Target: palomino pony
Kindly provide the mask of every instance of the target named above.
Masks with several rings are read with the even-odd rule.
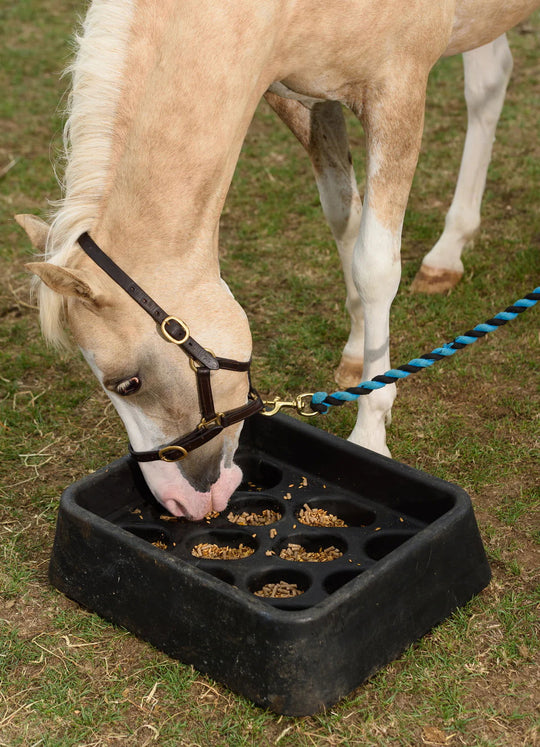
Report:
[[[249,381],[251,340],[247,318],[219,275],[218,232],[220,215],[247,128],[263,94],[304,145],[312,160],[323,206],[343,260],[352,330],[339,371],[340,380],[370,378],[389,368],[389,310],[399,284],[401,227],[421,143],[427,77],[438,58],[464,52],[470,121],[464,163],[444,236],[425,260],[416,285],[438,289],[456,281],[462,270],[459,246],[476,226],[492,138],[512,62],[503,33],[530,14],[539,0],[414,0],[410,2],[359,0],[282,0],[214,2],[197,0],[94,0],[88,11],[75,60],[66,141],[65,193],[50,227],[32,215],[17,218],[48,261],[28,265],[40,278],[41,323],[46,338],[60,345],[66,325],[123,420],[136,458],[154,495],[173,514],[198,520],[211,509],[223,510],[241,475],[233,459],[243,418],[261,407]],[[385,425],[396,392],[391,386],[361,399],[351,440],[386,454]],[[362,120],[366,135],[367,175],[363,207],[351,167],[341,105],[345,104]]]

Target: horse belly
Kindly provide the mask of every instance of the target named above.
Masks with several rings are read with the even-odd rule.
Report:
[[[452,27],[454,4],[448,0],[442,0],[435,4],[430,0],[413,0],[404,6],[395,0],[381,0],[375,4],[365,0],[356,0],[348,3],[297,2],[295,14],[287,20],[287,27],[280,50],[282,76],[278,79],[287,90],[275,92],[288,97],[339,100],[346,103],[357,100],[363,89],[393,77],[399,76],[401,71],[419,70],[418,80],[437,61],[446,48]]]
[[[539,0],[510,0],[506,3],[499,0],[457,0],[456,4],[454,25],[448,46],[444,53],[444,57],[465,52],[482,46],[492,41],[520,22],[527,18],[532,12],[540,6]]]

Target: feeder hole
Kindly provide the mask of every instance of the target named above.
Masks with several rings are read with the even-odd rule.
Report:
[[[271,489],[281,482],[283,475],[282,471],[276,466],[260,458],[249,455],[245,455],[239,454],[235,459],[235,463],[241,468],[243,475],[243,479],[236,492],[257,492],[267,489]]]
[[[270,599],[277,599],[284,600],[294,598],[306,592],[310,586],[310,580],[307,574],[291,569],[278,569],[274,568],[253,576],[248,582],[248,587],[251,593],[261,598]]]
[[[161,529],[146,526],[128,525],[123,525],[122,528],[134,535],[162,549],[167,549],[172,541],[169,535]]]
[[[283,507],[277,500],[264,496],[258,495],[247,498],[241,497],[233,498],[230,502],[227,511],[227,519],[232,523],[241,526],[266,526],[275,523],[281,519],[283,515]]]
[[[190,539],[189,548],[190,555],[199,560],[218,560],[225,561],[240,560],[251,556],[258,549],[258,542],[248,533],[232,531],[227,529],[206,532],[198,534]]]
[[[305,534],[295,534],[291,535],[277,543],[274,549],[276,555],[285,560],[292,562],[304,562],[317,563],[330,562],[341,557],[347,550],[347,544],[342,538],[326,534],[317,533],[315,536],[309,536]]]
[[[339,526],[334,525],[331,517],[335,517],[346,525],[346,527],[354,527],[367,526],[373,523],[376,518],[376,512],[363,506],[352,500],[337,497],[333,498],[326,495],[312,498],[304,502],[308,509],[308,524],[305,518],[300,516],[304,505],[297,511],[297,517],[300,522],[310,526],[340,528]],[[312,514],[322,511],[330,518],[326,524],[324,514],[320,515],[320,524],[317,520],[317,517],[313,516],[316,521],[311,521],[309,515],[309,509],[313,510]]]

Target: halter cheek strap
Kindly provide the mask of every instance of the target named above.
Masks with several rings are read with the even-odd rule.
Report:
[[[212,370],[218,369],[219,365],[216,358],[192,338],[186,325],[181,320],[169,315],[160,306],[95,243],[88,233],[84,233],[79,237],[78,242],[87,255],[159,324],[164,336],[167,340],[180,346],[188,356]]]
[[[195,429],[170,443],[149,451],[134,451],[129,444],[130,453],[137,461],[144,462],[158,460],[173,462],[181,460],[190,452],[216,437],[223,429],[244,420],[262,409],[263,403],[251,383],[250,370],[250,361],[238,361],[217,356],[203,347],[191,337],[187,324],[177,317],[169,315],[99,247],[86,232],[77,239],[83,251],[156,321],[165,340],[177,345],[190,359],[190,364],[196,375],[201,420]],[[248,403],[224,412],[216,413],[213,398],[211,383],[211,372],[220,369],[248,373],[249,385]]]

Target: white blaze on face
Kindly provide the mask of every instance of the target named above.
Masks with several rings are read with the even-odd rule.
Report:
[[[170,463],[160,460],[138,463],[148,486],[155,498],[173,515],[199,521],[210,511],[222,511],[226,506],[229,498],[241,481],[242,475],[240,468],[233,463],[227,467],[223,459],[220,465],[219,477],[207,492],[201,492],[195,489],[183,475],[179,463]],[[105,391],[111,400],[124,424],[131,444],[135,451],[152,450],[168,440],[159,427],[138,406],[111,392],[104,387]],[[95,363],[93,354],[83,350],[83,355],[100,383],[103,383],[103,374]]]

